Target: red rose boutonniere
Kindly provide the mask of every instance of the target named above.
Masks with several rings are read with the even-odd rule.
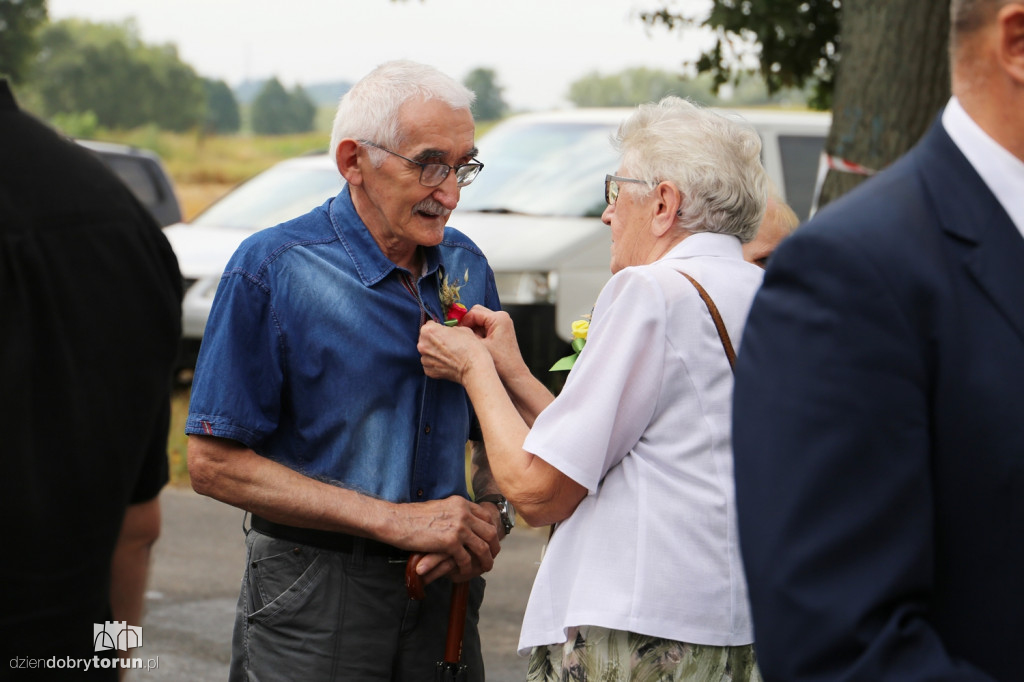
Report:
[[[449,307],[444,324],[448,326],[457,326],[468,311],[464,305],[456,302]]]
[[[464,274],[464,279],[461,283],[456,279],[449,281],[447,274],[442,274],[439,289],[439,297],[445,319],[444,324],[448,326],[456,326],[469,310],[460,301],[460,289],[468,280],[468,268]]]

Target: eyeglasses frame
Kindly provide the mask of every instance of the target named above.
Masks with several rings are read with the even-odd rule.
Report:
[[[456,166],[452,166],[435,161],[429,162],[419,162],[397,153],[383,146],[368,140],[360,140],[360,143],[375,148],[402,159],[412,164],[419,166],[421,170],[419,178],[419,183],[426,187],[437,187],[441,185],[454,170],[456,181],[458,187],[465,187],[472,183],[475,178],[484,168],[484,164],[478,161],[474,161]],[[428,166],[439,166],[446,169],[440,180],[434,184],[428,184],[423,178]],[[463,168],[476,168],[475,172],[469,180],[461,183],[458,178],[459,170]]]
[[[605,178],[605,200],[607,205],[612,206],[617,200],[619,192],[617,185],[618,182],[627,182],[647,185],[650,189],[656,186],[643,180],[618,176],[607,174]],[[611,184],[616,183],[615,197],[611,199]],[[677,217],[682,217],[684,212],[680,209],[676,213]]]
[[[619,194],[618,183],[624,182],[647,185],[648,187],[652,186],[648,182],[640,179],[630,178],[607,174],[605,177],[605,200],[607,205],[612,206],[617,200]],[[615,185],[614,196],[611,188],[613,184]]]

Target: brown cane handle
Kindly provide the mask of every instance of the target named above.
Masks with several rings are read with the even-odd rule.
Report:
[[[425,591],[422,577],[416,573],[415,569],[417,564],[425,555],[414,553],[408,559],[405,571],[405,581],[409,598],[413,600],[422,600],[425,596]]]
[[[469,582],[460,582],[453,585],[451,600],[444,661],[447,663],[458,664],[460,660],[466,618],[469,587]]]
[[[453,583],[449,615],[449,624],[446,641],[444,661],[447,663],[458,664],[460,660],[467,608],[469,587],[469,582]],[[412,554],[407,561],[405,573],[405,580],[409,598],[413,600],[421,600],[425,598],[425,591],[422,577],[415,572],[416,565],[423,558],[424,554]]]

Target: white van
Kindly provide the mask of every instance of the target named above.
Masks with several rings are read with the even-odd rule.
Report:
[[[605,174],[614,173],[619,161],[609,138],[634,109],[618,109],[580,109],[515,116],[497,125],[477,142],[485,169],[463,193],[449,224],[470,236],[487,255],[495,273],[502,305],[512,316],[523,353],[535,374],[541,378],[556,358],[566,354],[573,321],[590,312],[599,292],[610,277],[610,230],[599,219],[604,209],[603,184]],[[803,220],[809,214],[820,155],[832,120],[829,113],[750,109],[726,111],[748,120],[763,137],[763,165],[787,202]]]

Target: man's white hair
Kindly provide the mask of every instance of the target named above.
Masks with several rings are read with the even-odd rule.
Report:
[[[399,112],[403,104],[412,101],[442,100],[454,109],[470,109],[475,97],[473,92],[450,77],[433,67],[405,60],[383,63],[359,81],[341,98],[334,120],[329,150],[331,158],[335,157],[340,141],[347,138],[371,141],[392,149],[400,147],[407,132],[399,128]],[[370,155],[376,165],[382,163],[386,153],[370,147]]]
[[[620,125],[613,142],[621,153],[623,171],[645,182],[652,188],[662,181],[671,182],[683,195],[683,203],[677,224],[681,229],[735,235],[744,243],[754,238],[764,213],[769,181],[760,159],[762,142],[754,128],[740,118],[730,118],[677,97],[667,97],[656,103],[641,105],[636,112]],[[627,183],[622,189],[637,192],[642,186]]]

